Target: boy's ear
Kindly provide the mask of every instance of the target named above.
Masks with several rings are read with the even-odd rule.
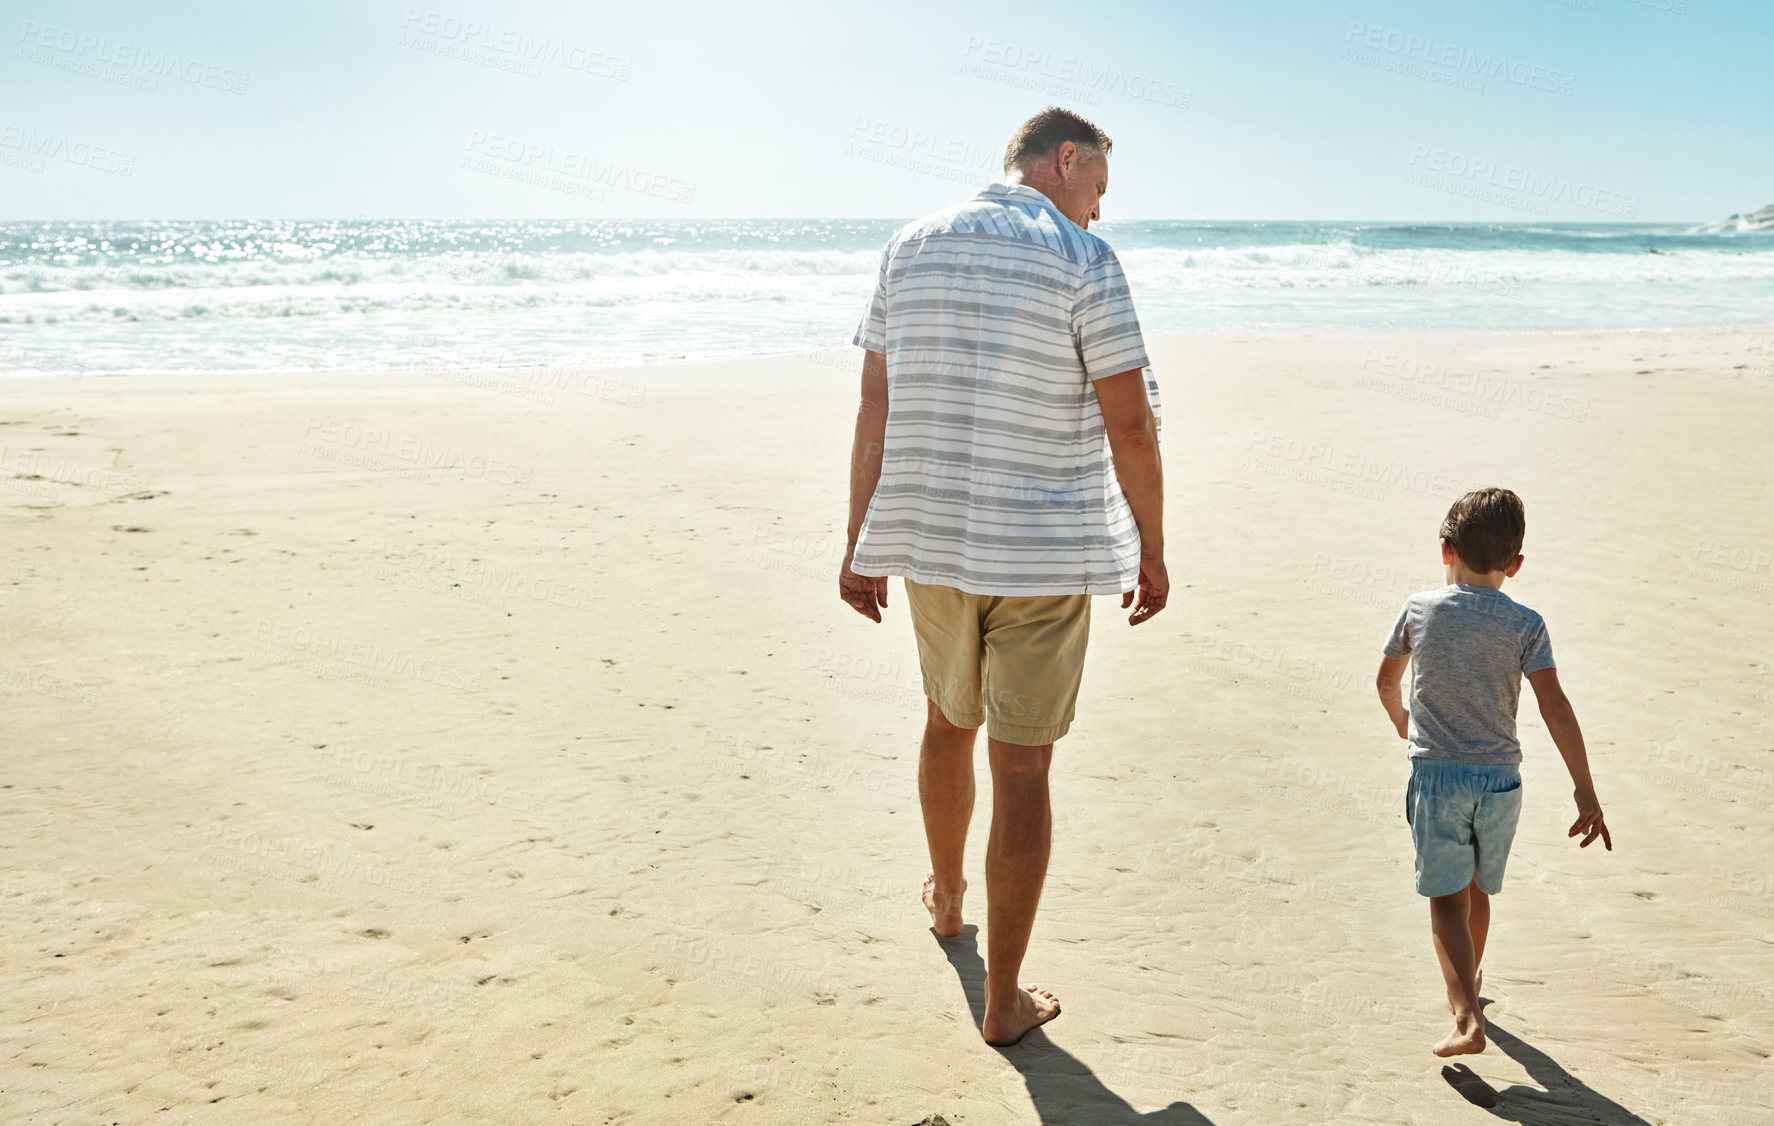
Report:
[[[1505,577],[1513,578],[1521,568],[1524,562],[1524,555],[1518,554],[1504,570]]]
[[[1454,563],[1456,556],[1455,550],[1447,540],[1443,539],[1440,541],[1441,553],[1441,558],[1444,565]]]

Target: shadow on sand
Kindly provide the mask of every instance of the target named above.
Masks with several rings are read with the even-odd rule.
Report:
[[[1486,1032],[1490,1043],[1518,1062],[1543,1089],[1515,1084],[1498,1092],[1462,1062],[1442,1068],[1442,1077],[1470,1102],[1485,1109],[1498,1118],[1531,1126],[1568,1126],[1579,1122],[1588,1126],[1651,1126],[1647,1121],[1577,1080],[1553,1059],[1496,1024],[1488,1022]],[[1490,1002],[1481,998],[1481,1006]]]
[[[1210,1120],[1187,1102],[1175,1101],[1165,1108],[1142,1114],[1104,1085],[1085,1064],[1053,1043],[1042,1028],[1035,1028],[1015,1046],[997,1049],[1021,1074],[1042,1124],[1071,1123],[1107,1126],[1214,1126]],[[969,923],[958,936],[938,939],[957,974],[977,1029],[983,1023],[985,966],[977,948],[978,927]]]

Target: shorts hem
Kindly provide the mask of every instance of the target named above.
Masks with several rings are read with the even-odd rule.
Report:
[[[1463,890],[1473,882],[1474,878],[1473,874],[1468,874],[1466,878],[1456,886],[1447,891],[1425,891],[1420,880],[1416,888],[1418,894],[1426,898],[1437,898],[1458,893]],[[1487,891],[1486,894],[1495,894]]]
[[[926,691],[926,698],[936,705],[948,722],[955,727],[971,730],[981,726],[987,721],[984,712],[972,713],[952,708],[936,695]]]
[[[1059,724],[1042,727],[1027,727],[1004,724],[988,719],[988,737],[1004,742],[1026,746],[1040,746],[1055,742],[1066,734],[1071,724],[1070,719]]]

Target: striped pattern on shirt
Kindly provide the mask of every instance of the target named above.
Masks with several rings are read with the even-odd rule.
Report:
[[[889,396],[881,475],[859,535],[851,567],[859,575],[895,575],[984,595],[1102,594],[1132,590],[1138,579],[1139,534],[1114,472],[1102,414],[1090,381],[1140,368],[1156,415],[1157,393],[1125,275],[1109,245],[1063,216],[1045,195],[1023,185],[992,184],[967,201],[908,224],[892,237],[883,255],[878,284],[853,342],[887,357]]]

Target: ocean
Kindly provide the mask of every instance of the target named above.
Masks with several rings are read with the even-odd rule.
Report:
[[[895,220],[435,220],[0,222],[0,375],[129,374],[177,371],[474,370],[654,363],[753,354],[809,353],[848,347]],[[1091,227],[1114,245],[1129,276],[1143,325],[1151,333],[1294,333],[1654,329],[1774,322],[1774,233],[1709,233],[1685,224],[1110,221]]]

